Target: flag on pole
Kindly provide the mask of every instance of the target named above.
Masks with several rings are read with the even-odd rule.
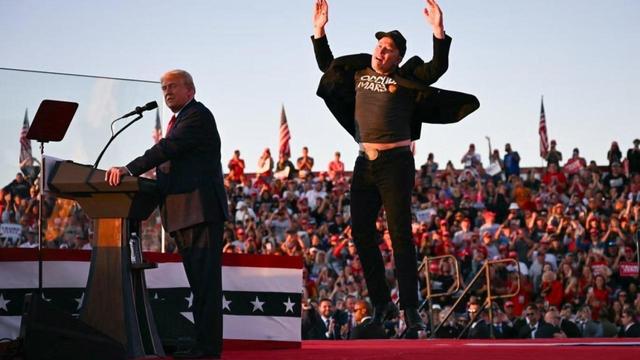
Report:
[[[285,110],[283,104],[281,114],[279,132],[279,154],[281,158],[284,155],[291,156],[290,149],[290,142],[291,136],[288,125]]]
[[[20,134],[20,150],[19,161],[20,167],[29,166],[33,166],[33,159],[32,152],[31,143],[30,139],[27,139],[27,134],[30,126],[28,116],[28,111],[26,108],[23,123]]]
[[[153,139],[155,144],[157,144],[163,136],[162,132],[162,128],[160,118],[159,111],[160,110],[156,109],[156,118],[154,130],[152,134]]]
[[[546,159],[548,152],[549,146],[547,133],[546,120],[545,112],[544,108],[543,99],[541,99],[541,105],[539,125],[539,131],[538,129],[540,140],[540,156]]]

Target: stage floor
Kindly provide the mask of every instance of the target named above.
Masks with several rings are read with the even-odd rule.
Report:
[[[301,360],[336,360],[340,359],[351,360],[357,359],[376,360],[426,359],[431,360],[482,360],[486,359],[497,360],[618,360],[635,360],[640,358],[640,339],[565,339],[561,340],[362,340],[340,341],[303,341],[300,349],[261,350],[225,350],[221,359],[230,360],[261,359],[266,360],[292,359]],[[147,360],[172,360],[171,355],[161,359],[154,357],[140,358]],[[4,355],[7,343],[1,342],[0,347],[0,355]]]
[[[340,341],[303,341],[301,349],[255,351],[245,350],[224,351],[222,358],[230,360],[243,359],[302,359],[306,360],[363,359],[369,360],[380,359],[390,360],[413,359],[471,360],[475,359],[510,360],[523,360],[527,359],[544,360],[560,359],[565,360],[620,360],[640,358],[640,339],[566,339],[561,340],[395,340],[362,340]]]

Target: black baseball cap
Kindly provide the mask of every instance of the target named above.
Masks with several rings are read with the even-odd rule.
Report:
[[[400,56],[404,57],[406,50],[406,40],[402,34],[397,30],[391,30],[393,31],[386,32],[380,31],[375,34],[376,39],[380,40],[385,37],[389,37],[394,41],[395,45],[399,50]]]

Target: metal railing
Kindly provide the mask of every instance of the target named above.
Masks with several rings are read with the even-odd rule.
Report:
[[[482,306],[477,313],[473,314],[472,315],[469,322],[461,332],[458,337],[459,338],[466,332],[469,327],[477,318],[485,308],[488,308],[489,314],[489,325],[490,337],[494,339],[493,326],[493,300],[512,297],[517,295],[520,291],[520,273],[519,262],[514,259],[499,259],[501,260],[486,261],[465,288],[463,292],[458,298],[444,318],[431,333],[430,338],[434,338],[439,329],[448,321],[449,317],[453,314],[455,309],[465,297],[483,274],[485,276],[485,280],[487,296]],[[496,295],[492,294],[492,282],[490,269],[492,265],[510,263],[515,265],[518,276],[517,279],[517,286],[515,291],[511,293]]]
[[[425,257],[418,269],[418,272],[424,270],[425,274],[426,290],[426,294],[425,299],[419,307],[417,311],[421,311],[427,303],[428,305],[429,324],[433,324],[433,298],[443,297],[452,295],[460,290],[461,283],[459,264],[456,258],[452,255],[442,255],[444,256],[429,257]],[[437,261],[441,261],[446,259],[450,259],[455,273],[455,281],[453,286],[445,292],[432,293],[431,284],[431,274],[429,268],[429,264]]]

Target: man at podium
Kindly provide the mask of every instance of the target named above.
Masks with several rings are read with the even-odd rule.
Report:
[[[222,349],[222,322],[221,247],[224,221],[228,218],[228,208],[221,164],[221,143],[214,117],[207,107],[194,99],[195,85],[190,74],[182,70],[172,70],[161,76],[161,85],[165,102],[174,114],[168,124],[165,138],[125,166],[109,168],[105,177],[111,186],[117,186],[124,175],[138,176],[155,167],[161,199],[160,208],[164,228],[176,241],[193,294],[193,314],[197,337],[197,345],[192,349],[174,354],[174,357],[184,358],[219,357]]]

